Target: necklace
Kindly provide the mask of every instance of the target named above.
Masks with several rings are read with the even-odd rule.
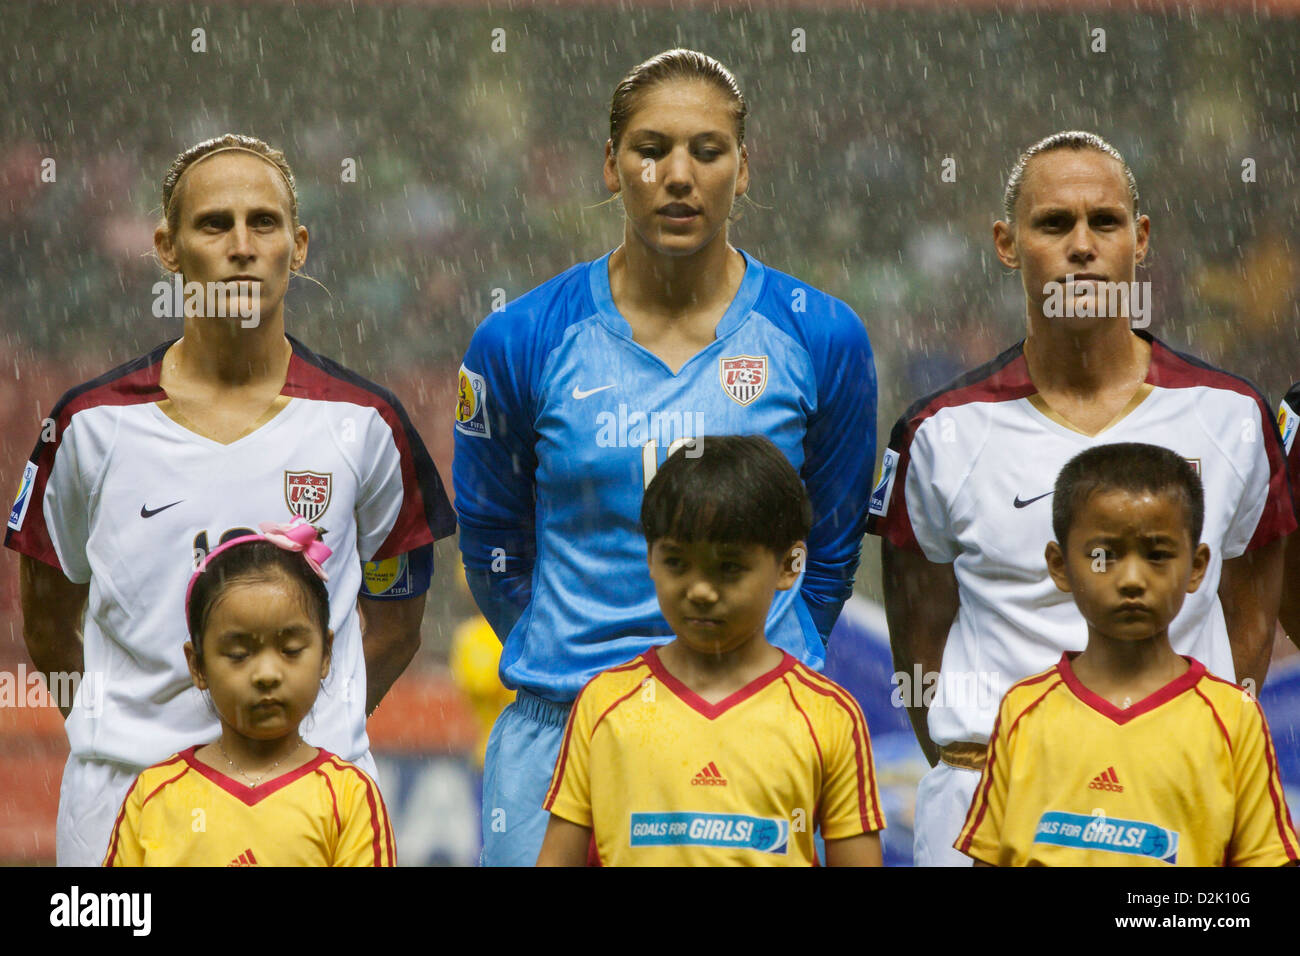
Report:
[[[217,744],[220,751],[232,768],[247,780],[251,782],[250,786],[254,788],[285,760],[294,755],[300,750],[303,743],[301,739],[292,751],[284,755],[259,776],[254,778],[235,763],[225,750],[222,742],[219,737]]]

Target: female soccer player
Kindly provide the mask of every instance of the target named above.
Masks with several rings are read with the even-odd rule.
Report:
[[[476,330],[460,372],[454,477],[464,563],[478,604],[503,641],[502,676],[519,695],[496,722],[487,750],[483,798],[484,864],[533,865],[544,835],[548,815],[541,809],[572,699],[591,677],[674,637],[656,602],[637,521],[643,490],[671,450],[697,456],[710,434],[764,434],[777,444],[807,484],[815,514],[801,584],[774,600],[766,629],[771,642],[811,667],[821,666],[827,637],[849,592],[858,558],[874,454],[875,376],[869,341],[860,319],[844,304],[730,246],[727,219],[750,183],[744,135],[747,106],[729,70],[701,53],[673,49],[634,67],[614,91],[604,169],[605,185],[624,200],[624,242],[608,255],[573,267],[487,318]]]
[[[1212,554],[1202,588],[1189,597],[1168,631],[1174,650],[1202,661],[1213,675],[1257,689],[1265,676],[1279,604],[1283,537],[1295,529],[1281,445],[1267,403],[1248,382],[1173,351],[1145,331],[1134,331],[1134,296],[1136,264],[1146,256],[1151,221],[1139,212],[1137,184],[1116,148],[1094,134],[1070,131],[1047,137],[1022,153],[1006,185],[1003,219],[994,224],[995,250],[1002,264],[1023,274],[1028,336],[988,364],[913,404],[895,426],[872,501],[869,531],[882,536],[884,591],[895,664],[900,672],[939,675],[933,692],[909,707],[917,737],[934,767],[920,783],[916,802],[914,856],[918,865],[971,865],[953,846],[979,777],[1000,700],[1009,687],[1086,645],[1087,627],[1070,598],[1055,587],[1047,572],[1044,548],[1052,538],[1050,494],[1064,463],[1091,446],[1135,440],[1171,448],[1195,466],[1205,487],[1206,512],[1202,539]]]
[[[354,765],[303,741],[298,728],[311,709],[331,664],[330,604],[322,566],[332,554],[310,523],[297,516],[289,524],[260,523],[260,533],[237,537],[214,549],[190,579],[185,611],[190,638],[183,648],[195,688],[206,693],[221,722],[221,734],[214,742],[186,749],[140,774],[118,813],[104,866],[394,866],[395,845],[384,802],[373,780]],[[194,827],[196,807],[203,813],[203,827]]]
[[[187,297],[184,336],[65,394],[53,411],[54,433],[39,443],[26,467],[5,543],[22,553],[21,584],[25,638],[34,663],[42,672],[85,674],[67,721],[71,752],[61,787],[57,851],[60,864],[94,865],[103,859],[115,810],[140,770],[216,732],[217,721],[192,686],[181,648],[184,585],[199,559],[223,541],[248,533],[250,522],[276,514],[302,517],[320,528],[330,546],[331,626],[336,635],[330,677],[306,726],[307,740],[360,765],[374,776],[364,720],[415,653],[432,562],[431,542],[452,532],[455,520],[434,465],[395,397],[284,335],[284,298],[292,270],[302,267],[308,249],[308,230],[300,224],[293,175],[282,153],[251,137],[232,134],[198,144],[178,156],[163,182],[164,221],[154,235],[161,263],[201,292],[223,294],[242,281],[244,293],[210,316],[206,294]]]

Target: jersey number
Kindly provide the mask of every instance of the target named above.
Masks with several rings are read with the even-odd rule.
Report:
[[[209,540],[207,531],[203,530],[195,536],[192,551],[194,566],[196,571],[209,553]],[[254,529],[239,527],[225,530],[219,538],[218,546],[239,537],[257,534]]]
[[[642,447],[643,479],[643,489],[647,489],[658,471],[658,441],[649,441]],[[675,440],[669,445],[665,456],[665,460],[680,449],[688,447],[696,447],[697,439],[693,437],[683,437]]]

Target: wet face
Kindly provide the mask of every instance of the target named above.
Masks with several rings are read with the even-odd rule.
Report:
[[[280,312],[292,269],[300,268],[306,256],[308,237],[306,227],[293,225],[290,190],[277,168],[268,162],[244,151],[229,151],[197,162],[182,175],[174,202],[179,209],[178,224],[174,234],[161,226],[155,235],[155,245],[162,263],[170,270],[181,273],[185,281],[202,283],[250,280],[257,284],[260,315],[275,316]]]
[[[764,635],[767,614],[775,591],[789,589],[798,578],[793,568],[794,547],[783,557],[762,546],[703,542],[680,542],[670,537],[654,541],[649,553],[650,575],[654,583],[661,611],[680,642],[697,653],[715,655],[732,651]]]
[[[664,81],[639,94],[616,151],[607,143],[604,176],[610,192],[622,192],[627,221],[634,235],[651,250],[673,256],[693,254],[722,234],[735,200],[748,189],[747,152],[739,145],[732,101],[713,85],[695,80]]]
[[[1074,317],[1057,317],[1048,321],[1089,326],[1099,321],[1094,317],[1077,317],[1079,311],[1095,317],[1105,308],[1099,302],[1099,283],[1131,283],[1137,266],[1146,254],[1150,225],[1147,216],[1135,217],[1122,165],[1112,157],[1094,149],[1057,149],[1035,157],[1028,162],[1017,203],[1015,227],[999,221],[994,230],[998,258],[1006,265],[1021,271],[1031,315],[1042,314],[1049,282],[1060,283],[1065,295],[1074,299]]]
[[[329,666],[328,639],[307,609],[307,599],[300,585],[281,573],[268,577],[235,582],[227,586],[210,609],[202,641],[202,664],[198,661],[190,644],[185,645],[195,686],[208,691],[222,722],[247,738],[272,739],[294,733],[311,709]]]
[[[1072,593],[1081,613],[1095,633],[1114,640],[1139,641],[1164,633],[1182,606],[1186,595],[1198,589],[1209,561],[1209,546],[1192,543],[1183,504],[1174,494],[1145,492],[1140,494],[1106,488],[1091,495],[1075,517],[1064,552],[1055,541],[1048,544],[1046,555],[1050,574],[1060,589]]]

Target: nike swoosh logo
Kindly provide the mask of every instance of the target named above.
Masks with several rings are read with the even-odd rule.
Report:
[[[575,386],[572,392],[572,397],[576,400],[580,400],[602,391],[615,387],[617,386],[612,384],[584,391]]]
[[[140,517],[146,519],[158,514],[178,504],[182,503],[185,499],[181,499],[168,505],[155,509],[149,510],[146,505],[142,505],[140,512]]]
[[[1019,496],[1017,495],[1013,503],[1015,508],[1019,509],[1027,506],[1037,501],[1054,493],[1052,490],[1048,492],[1027,500],[1021,500]]]

